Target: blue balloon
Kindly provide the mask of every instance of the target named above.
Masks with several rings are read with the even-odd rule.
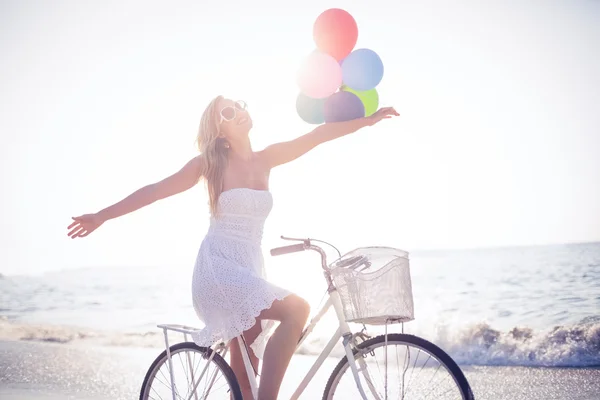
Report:
[[[369,49],[357,49],[348,55],[342,62],[342,69],[343,83],[352,89],[358,91],[365,91],[370,90],[376,87],[382,79],[384,70],[382,61],[378,55],[373,51]]]
[[[363,103],[360,98],[353,93],[345,91],[341,91],[336,93],[335,93],[326,99],[325,103],[324,112],[325,122],[338,122],[347,121],[363,117],[365,116],[365,109]]]
[[[300,93],[297,98],[296,103],[296,107],[299,117],[309,124],[320,124],[325,122],[324,111],[324,106],[326,98],[318,99],[313,98],[309,97],[302,93]]]

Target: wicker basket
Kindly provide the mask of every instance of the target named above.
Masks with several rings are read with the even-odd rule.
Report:
[[[377,325],[395,322],[406,322],[414,319],[414,309],[408,253],[402,250],[386,247],[366,247],[357,249],[348,253],[330,265],[333,282],[340,294],[346,321]]]

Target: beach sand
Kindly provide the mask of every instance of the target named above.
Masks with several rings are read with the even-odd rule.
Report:
[[[161,350],[156,348],[99,347],[27,341],[0,341],[0,399],[5,400],[41,400],[74,399],[78,400],[135,399],[139,397],[139,389],[148,367]],[[491,367],[465,367],[464,371],[471,384],[477,399],[497,400],[536,400],[596,400],[600,398],[600,369],[559,368]],[[280,399],[288,399],[317,357],[297,354],[292,360],[280,393]],[[331,357],[323,366],[301,397],[303,399],[320,399],[329,376],[338,360]]]

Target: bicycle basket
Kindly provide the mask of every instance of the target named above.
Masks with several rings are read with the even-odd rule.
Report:
[[[386,247],[367,247],[355,249],[334,262],[330,264],[332,280],[340,295],[346,321],[377,325],[386,324],[386,322],[406,322],[414,319],[414,310],[408,253],[402,250]]]

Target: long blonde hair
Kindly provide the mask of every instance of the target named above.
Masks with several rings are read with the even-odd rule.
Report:
[[[216,215],[218,200],[223,190],[224,178],[224,174],[227,164],[228,145],[225,139],[219,138],[220,130],[219,122],[220,112],[217,108],[219,101],[223,99],[223,96],[217,96],[208,105],[202,115],[196,141],[205,163],[203,170],[209,195],[210,209],[212,215]]]

